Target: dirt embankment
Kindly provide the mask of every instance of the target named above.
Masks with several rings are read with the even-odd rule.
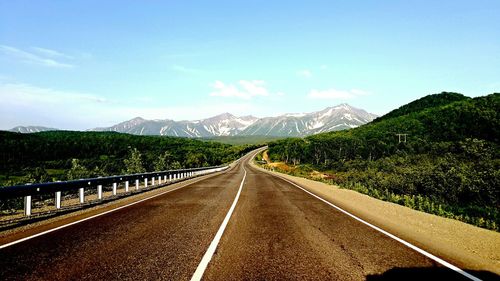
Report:
[[[251,164],[262,170],[290,180],[347,211],[399,237],[463,269],[476,270],[486,270],[500,275],[500,233],[480,228],[455,220],[432,215],[389,202],[382,201],[354,191],[340,188],[320,182],[266,170]]]
[[[263,153],[263,158],[267,163],[271,163],[271,161],[268,155],[268,153],[266,149]]]

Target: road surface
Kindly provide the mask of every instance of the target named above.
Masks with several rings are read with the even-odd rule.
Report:
[[[416,280],[421,279],[464,280],[468,279],[398,242],[335,209],[286,181],[256,169],[248,164],[251,155],[247,155],[230,170],[143,202],[0,249],[0,280],[190,280],[204,257],[208,259],[208,265],[200,270],[203,280]],[[212,256],[206,253],[234,202],[234,209]],[[36,228],[27,232],[25,236],[37,233]],[[239,190],[239,199],[235,202]]]

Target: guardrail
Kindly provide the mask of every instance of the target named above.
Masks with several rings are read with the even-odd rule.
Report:
[[[13,198],[24,197],[24,215],[29,217],[32,213],[32,196],[54,193],[55,208],[60,209],[62,200],[61,193],[64,191],[74,191],[78,190],[80,204],[85,203],[85,189],[97,188],[97,200],[103,200],[103,186],[112,186],[112,196],[117,195],[117,191],[119,183],[124,183],[125,192],[129,192],[131,182],[135,184],[135,190],[141,189],[141,182],[143,182],[143,187],[147,189],[149,182],[153,187],[156,181],[159,185],[194,177],[227,169],[229,166],[214,166],[212,167],[207,167],[187,169],[173,170],[126,175],[112,176],[66,181],[51,182],[43,183],[0,187],[0,200]]]

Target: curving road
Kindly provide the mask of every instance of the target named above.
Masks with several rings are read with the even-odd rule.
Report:
[[[250,153],[240,161],[230,170],[134,205],[0,249],[0,280],[190,280],[205,255],[209,266],[198,270],[204,280],[427,280],[470,280],[335,209],[286,181],[256,169],[248,164]],[[241,186],[241,192],[218,244],[213,242]],[[216,248],[214,255],[205,254],[212,243]],[[36,229],[26,232],[25,237],[42,230]]]

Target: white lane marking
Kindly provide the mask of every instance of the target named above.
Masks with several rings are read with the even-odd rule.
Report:
[[[437,257],[422,249],[400,238],[378,227],[369,223],[358,217],[348,212],[328,201],[322,198],[298,185],[282,177],[277,175],[271,174],[271,175],[281,179],[297,187],[312,196],[318,199],[336,209],[360,222],[376,230],[397,241],[414,250],[427,257],[448,268],[472,280],[477,281],[482,281],[482,280],[447,262],[442,259]]]
[[[213,240],[209,246],[201,261],[193,275],[190,281],[197,281],[201,279],[214,253],[223,234],[231,216],[235,208],[244,184],[246,177],[247,173],[245,168],[243,166],[244,172],[244,176],[241,182],[239,189],[235,198],[227,214],[222,223]]]
[[[40,236],[44,235],[57,230],[89,220],[121,209],[140,203],[145,201],[165,194],[182,188],[196,183],[203,180],[208,178],[203,178],[198,180],[167,191],[157,194],[123,206],[110,210],[85,218],[51,229],[17,240],[1,245],[0,244],[0,249],[2,249],[24,241]]]

